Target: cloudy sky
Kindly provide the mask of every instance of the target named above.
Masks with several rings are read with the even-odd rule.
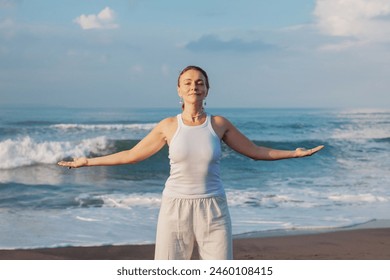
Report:
[[[200,65],[209,73],[211,88],[207,104],[211,107],[385,107],[390,108],[390,0],[202,0],[194,1],[172,0],[0,0],[0,105],[36,105],[82,107],[179,107],[176,89],[177,74],[188,64]]]

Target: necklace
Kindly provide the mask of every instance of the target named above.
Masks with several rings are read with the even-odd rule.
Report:
[[[195,115],[190,115],[189,118],[193,121],[191,122],[195,122],[197,120],[199,121],[200,118],[203,117],[203,116],[205,113],[204,109],[202,108],[201,112],[200,112]]]

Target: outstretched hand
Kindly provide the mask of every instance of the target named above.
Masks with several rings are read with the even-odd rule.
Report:
[[[325,145],[321,145],[311,149],[299,148],[298,147],[295,151],[295,156],[298,157],[303,157],[310,156],[316,153],[325,147],[323,146]]]
[[[87,166],[88,160],[87,158],[83,157],[79,158],[74,158],[73,161],[62,161],[58,162],[58,165],[61,166],[71,168],[77,168],[85,166]]]

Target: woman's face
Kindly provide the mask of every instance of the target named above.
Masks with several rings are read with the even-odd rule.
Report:
[[[202,102],[205,98],[207,96],[208,92],[206,84],[206,80],[201,72],[193,69],[191,69],[182,74],[179,80],[178,93],[180,97],[182,97],[185,103],[191,103]]]

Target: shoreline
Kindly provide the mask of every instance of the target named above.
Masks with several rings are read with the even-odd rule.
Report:
[[[302,229],[304,228],[296,229],[284,229],[276,230],[260,231],[250,232],[239,234],[235,234],[232,239],[255,238],[280,237],[288,236],[305,235],[317,234],[344,231],[364,229],[373,229],[390,228],[390,219],[374,219],[362,223],[350,225],[339,227],[328,227],[314,228]]]
[[[350,227],[329,230],[315,231],[299,231],[275,232],[271,235],[265,236],[258,236],[265,233],[251,233],[243,235],[234,236],[233,244],[234,260],[241,260],[364,260],[390,260],[390,220],[375,220],[366,223]],[[111,245],[80,247],[68,247],[0,250],[0,260],[153,260],[154,252],[154,243],[144,245]],[[198,259],[196,248],[192,259]]]

